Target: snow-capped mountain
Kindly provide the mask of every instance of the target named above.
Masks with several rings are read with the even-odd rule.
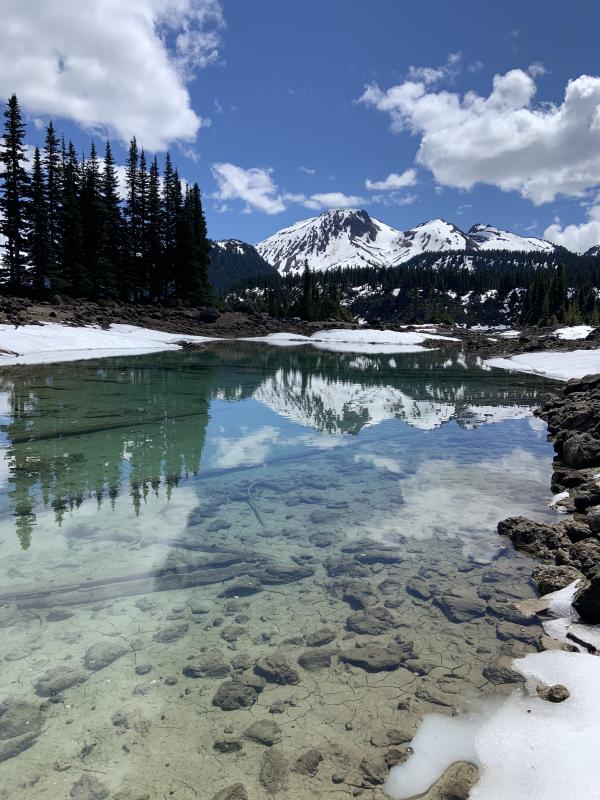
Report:
[[[499,249],[503,250],[552,252],[556,246],[541,239],[525,237],[487,225],[476,224],[466,233],[453,224],[441,219],[432,220],[405,231],[399,231],[372,217],[365,210],[347,209],[335,209],[327,211],[316,217],[299,222],[274,234],[256,246],[258,253],[282,275],[301,272],[306,260],[313,271],[360,266],[395,266],[425,252],[434,252],[464,250],[471,251]]]
[[[584,255],[596,257],[600,255],[600,244],[593,246],[586,251],[585,251]]]
[[[500,250],[553,252],[557,247],[546,240],[535,237],[522,237],[517,234],[499,229],[490,225],[476,224],[471,227],[467,234],[470,239],[478,244],[480,250]]]
[[[254,246],[236,239],[214,241],[211,250],[208,276],[210,284],[217,293],[221,293],[242,282],[277,276],[275,268],[265,261],[259,254]]]

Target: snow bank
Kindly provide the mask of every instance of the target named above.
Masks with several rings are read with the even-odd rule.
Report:
[[[600,349],[594,350],[577,350],[565,352],[535,352],[516,355],[509,358],[495,358],[489,359],[484,362],[487,366],[519,371],[541,375],[559,380],[568,380],[574,378],[580,378],[588,374],[600,372]]]
[[[208,337],[168,333],[130,325],[116,324],[105,330],[98,327],[90,326],[75,327],[54,323],[39,325],[27,325],[16,327],[4,324],[0,324],[0,365],[50,363],[118,355],[130,355],[179,349],[177,342],[183,340],[195,342],[216,341]]]
[[[355,330],[337,329],[325,331],[317,331],[309,337],[290,333],[276,333],[261,337],[245,337],[245,341],[260,341],[279,346],[289,346],[305,344],[309,344],[318,349],[336,352],[347,352],[369,354],[417,353],[427,349],[422,346],[425,340],[435,340],[456,342],[461,340],[454,337],[438,335],[428,326],[427,331],[421,330],[417,332],[364,329]]]
[[[590,332],[594,330],[593,326],[584,325],[564,327],[554,331],[554,335],[563,340],[570,340],[585,339]]]
[[[460,715],[450,718],[431,715],[424,720],[412,743],[414,753],[405,763],[392,768],[385,790],[396,800],[403,800],[426,790],[452,762],[469,760],[480,768],[480,779],[469,795],[470,800],[528,800],[535,798],[558,800],[575,797],[579,800],[596,800],[600,783],[600,761],[597,757],[597,744],[600,739],[600,658],[588,654],[545,650],[514,661],[514,667],[527,678],[528,694],[516,692],[490,713],[489,709],[478,715]],[[538,698],[535,688],[538,683],[566,685],[571,696],[562,703],[552,703]],[[418,778],[422,770],[428,785]]]

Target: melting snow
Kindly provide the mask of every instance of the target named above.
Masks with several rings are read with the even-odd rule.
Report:
[[[580,378],[588,374],[600,372],[600,349],[594,350],[579,350],[563,352],[535,352],[516,355],[509,358],[495,358],[489,359],[484,362],[487,366],[513,370],[541,375],[559,380],[568,380],[574,378]]]

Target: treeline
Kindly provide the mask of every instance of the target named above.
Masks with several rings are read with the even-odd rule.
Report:
[[[211,255],[199,185],[184,185],[167,152],[161,174],[156,156],[151,161],[132,138],[125,168],[124,194],[121,198],[118,174],[108,140],[101,159],[92,141],[89,154],[79,157],[72,142],[59,138],[52,121],[47,126],[43,148],[36,147],[29,165],[25,143],[26,130],[15,94],[8,101],[4,115],[4,133],[0,143],[0,225],[2,257],[0,264],[0,285],[6,293],[42,295],[59,294],[92,299],[119,299],[129,302],[170,302],[177,300],[192,304],[208,303],[212,294],[206,277]]]
[[[387,268],[361,267],[315,273],[311,277],[315,297],[332,296],[356,317],[372,320],[409,323],[499,323],[540,325],[584,322],[596,325],[600,322],[599,288],[600,284],[600,259],[560,250],[552,254],[508,251],[425,253],[400,266]],[[278,317],[294,316],[304,293],[305,276],[297,275],[273,280],[269,279],[237,290],[234,296],[238,303],[249,303]]]

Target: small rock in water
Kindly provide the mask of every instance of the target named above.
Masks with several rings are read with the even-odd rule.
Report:
[[[228,753],[232,753],[241,751],[243,746],[239,740],[231,739],[219,739],[214,742],[213,747],[215,751],[223,754]]]
[[[301,654],[298,658],[299,665],[308,671],[313,671],[330,667],[331,663],[331,653],[321,650],[308,650]]]
[[[292,769],[294,772],[311,777],[314,777],[317,773],[320,764],[323,760],[323,755],[318,749],[311,749],[298,757]]]
[[[227,677],[230,673],[230,668],[225,662],[222,654],[220,650],[214,649],[187,664],[183,669],[183,673],[186,677],[197,678],[205,677],[216,678],[220,678]]]
[[[138,675],[143,675],[148,674],[151,670],[153,665],[149,664],[140,664],[135,667],[135,673]]]
[[[236,783],[219,791],[213,796],[212,800],[248,800],[248,795],[244,785],[240,783]]]
[[[365,610],[356,612],[348,617],[346,621],[346,627],[350,630],[357,633],[369,635],[380,635],[392,629],[395,625],[395,620],[389,610],[383,607],[375,607]]]
[[[84,657],[84,665],[89,669],[93,671],[97,671],[104,668],[128,652],[128,648],[122,642],[108,641],[98,642],[89,647]]]
[[[363,778],[363,785],[372,786],[384,784],[388,776],[388,768],[384,758],[374,755],[369,755],[361,760],[360,768]]]
[[[252,687],[236,681],[227,681],[220,686],[213,698],[212,704],[226,711],[237,710],[252,706],[256,701],[258,697],[257,691]]]
[[[270,747],[274,744],[279,743],[282,739],[282,733],[280,728],[276,723],[271,720],[260,720],[251,724],[244,732],[245,737],[262,744]]]
[[[225,641],[230,643],[238,641],[241,637],[247,634],[247,629],[238,625],[234,625],[225,627],[221,632],[221,638]]]
[[[254,669],[256,674],[266,679],[269,683],[284,684],[295,684],[299,682],[300,678],[298,672],[292,668],[282,654],[275,653],[269,654],[257,660]]]
[[[331,628],[324,627],[310,634],[305,634],[304,641],[307,647],[316,647],[328,644],[335,640],[337,634],[335,630]]]
[[[89,774],[84,774],[79,779],[71,788],[69,795],[72,800],[105,800],[109,795],[109,788],[99,780],[96,776]]]
[[[283,786],[288,771],[287,761],[281,752],[271,748],[264,753],[259,779],[261,784],[269,794],[276,794]]]
[[[68,619],[74,616],[74,612],[63,609],[58,609],[47,612],[46,618],[48,622],[61,621]]]
[[[442,595],[435,598],[435,602],[451,622],[460,624],[472,620],[485,614],[485,606],[479,598],[466,596]]]
[[[78,684],[82,683],[88,679],[88,673],[79,668],[63,666],[49,669],[38,679],[35,686],[35,690],[38,695],[45,697],[51,697],[57,695],[61,692]]]
[[[220,593],[219,597],[239,597],[251,595],[261,591],[263,589],[261,581],[254,577],[248,576],[243,576],[229,583],[224,590]]]
[[[161,643],[171,643],[180,639],[188,632],[189,626],[187,622],[183,622],[165,627],[156,632],[152,637],[153,641]]]

